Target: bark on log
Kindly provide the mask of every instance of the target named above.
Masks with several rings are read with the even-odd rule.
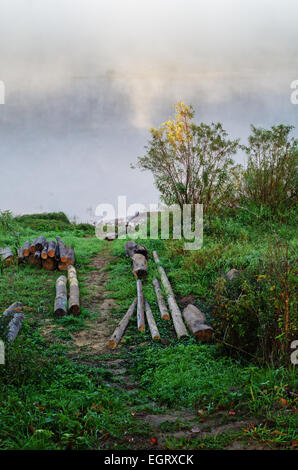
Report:
[[[133,255],[138,254],[142,254],[148,261],[149,257],[149,253],[146,247],[136,244],[133,240],[129,241],[125,244],[125,252],[127,257],[133,257]]]
[[[35,239],[34,239],[30,247],[30,253],[35,253],[36,249],[35,244],[37,242],[37,238]]]
[[[111,349],[115,349],[119,343],[126,329],[130,319],[133,315],[137,302],[137,298],[135,298],[133,302],[130,306],[125,315],[119,323],[116,328],[109,341],[109,346]]]
[[[10,247],[5,247],[1,249],[0,250],[0,254],[1,260],[4,265],[9,266],[13,264],[14,262],[14,256],[13,252]]]
[[[153,341],[157,341],[160,340],[160,336],[155,320],[153,316],[152,311],[149,304],[147,300],[145,298],[145,306],[146,316],[148,324],[152,338]]]
[[[67,261],[66,252],[66,248],[64,244],[59,236],[56,237],[58,248],[59,246],[59,252],[60,258],[63,263]]]
[[[66,250],[65,259],[60,258],[62,259],[60,260],[68,265],[74,265],[75,263],[75,252],[73,247],[67,245],[65,246]]]
[[[68,265],[67,263],[58,262],[58,270],[61,271],[67,271]]]
[[[48,243],[48,247],[47,256],[51,258],[54,258],[55,256],[56,249],[57,245],[55,241],[53,240],[52,240]]]
[[[30,253],[30,254],[28,258],[28,264],[33,265],[40,267],[42,266],[42,260],[41,262],[40,252],[39,252]]]
[[[54,315],[57,316],[62,316],[66,314],[67,312],[67,298],[66,289],[67,279],[66,277],[62,275],[57,279],[56,284],[56,296],[54,306]]]
[[[183,321],[182,317],[181,312],[177,303],[169,280],[168,279],[164,269],[160,264],[160,261],[156,252],[154,250],[153,255],[154,259],[157,264],[159,273],[160,273],[162,283],[168,297],[167,297],[169,308],[171,312],[173,322],[176,333],[178,338],[183,338],[189,336]]]
[[[132,256],[133,272],[133,274],[136,279],[145,279],[148,275],[148,267],[146,257],[141,254],[136,254]]]
[[[165,320],[170,320],[170,316],[165,302],[163,296],[158,280],[155,278],[153,281],[153,283],[159,307],[161,318]]]
[[[42,260],[46,260],[48,256],[47,251],[48,253],[48,242],[45,242],[45,243],[41,252],[41,256]]]
[[[76,270],[71,264],[67,269],[68,273],[69,291],[69,298],[68,311],[69,313],[74,315],[78,315],[80,311],[79,292],[79,286],[77,277]]]
[[[183,317],[191,332],[196,338],[198,340],[203,341],[207,341],[213,336],[213,331],[212,327],[206,324],[206,319],[205,314],[196,307],[190,303],[183,311]]]
[[[49,257],[46,259],[42,259],[42,267],[47,270],[52,271],[54,271],[56,269],[57,265],[57,263],[55,259],[53,258],[49,258]]]
[[[21,264],[24,260],[23,248],[19,248],[18,251],[18,264]]]
[[[20,330],[24,317],[23,312],[22,314],[23,306],[21,302],[16,302],[9,307],[8,307],[0,318],[0,326],[2,335],[6,338],[7,342],[10,343],[14,341],[18,334]]]
[[[145,331],[145,326],[144,307],[144,299],[142,286],[142,282],[141,280],[137,280],[137,326],[139,331]]]
[[[28,257],[30,253],[31,242],[30,241],[26,241],[24,244],[23,249],[23,253],[24,257]]]
[[[46,238],[43,236],[39,236],[36,240],[34,244],[35,248],[35,250],[40,252],[42,251],[44,246],[46,242]]]

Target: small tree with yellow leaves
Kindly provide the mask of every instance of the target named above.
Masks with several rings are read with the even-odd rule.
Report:
[[[236,182],[239,166],[235,164],[231,156],[236,153],[239,141],[230,139],[220,123],[208,125],[203,123],[196,125],[193,121],[194,111],[192,106],[187,106],[182,101],[175,105],[176,114],[174,119],[170,119],[157,128],[151,128],[151,140],[146,148],[147,152],[145,156],[138,159],[137,167],[143,170],[150,170],[153,174],[156,186],[160,192],[162,200],[168,205],[177,204],[181,207],[185,204],[203,204],[205,213],[225,204],[236,191]]]

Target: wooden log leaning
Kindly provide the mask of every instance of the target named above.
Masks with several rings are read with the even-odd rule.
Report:
[[[56,247],[57,245],[55,241],[53,240],[51,241],[49,241],[48,244],[47,256],[51,258],[54,258],[55,257]]]
[[[157,278],[153,279],[153,284],[155,291],[160,312],[161,318],[165,320],[170,320],[170,316],[165,302],[163,296],[158,280],[156,279]]]
[[[134,254],[132,257],[132,266],[133,274],[136,279],[145,279],[148,275],[148,266],[146,258],[141,254]]]
[[[144,307],[144,298],[143,293],[142,282],[141,280],[137,280],[137,326],[139,331],[145,331],[145,326]]]
[[[183,316],[187,325],[189,329],[196,339],[202,341],[206,341],[210,340],[213,334],[213,330],[212,327],[206,324],[206,319],[205,314],[198,309],[198,308],[191,304],[189,304],[183,311]]]
[[[133,315],[137,302],[137,298],[135,298],[133,302],[130,306],[125,315],[119,323],[116,328],[109,340],[109,346],[111,349],[115,349],[119,343],[126,329],[129,322],[129,321]]]
[[[14,262],[14,256],[13,252],[10,247],[5,247],[1,249],[0,250],[0,255],[1,261],[5,266],[9,266],[13,264]]]
[[[178,338],[183,338],[189,336],[186,328],[183,321],[180,309],[176,301],[175,296],[170,283],[169,279],[168,279],[164,269],[160,264],[160,261],[156,252],[154,250],[153,255],[154,259],[157,264],[163,286],[166,292],[169,308],[171,312],[173,322],[176,333]]]
[[[160,335],[151,309],[149,304],[147,300],[145,298],[145,306],[146,316],[148,324],[152,338],[153,341],[157,341],[160,340]]]
[[[0,328],[1,334],[6,340],[9,343],[13,342],[17,336],[21,328],[22,323],[24,319],[24,316],[22,312],[24,306],[19,302],[15,302],[9,307],[8,307],[0,318]]]
[[[62,316],[66,314],[67,312],[67,297],[66,290],[67,278],[63,275],[57,279],[56,284],[56,294],[54,306],[54,315],[57,316]]]
[[[76,270],[71,264],[67,269],[68,273],[69,291],[69,296],[68,311],[69,313],[74,315],[78,315],[80,311],[79,291],[79,287]]]

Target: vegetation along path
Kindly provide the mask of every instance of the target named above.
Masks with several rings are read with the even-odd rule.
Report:
[[[0,311],[15,301],[21,301],[25,307],[25,318],[21,332],[11,347],[6,349],[6,364],[0,368],[0,423],[0,449],[217,449],[294,448],[297,444],[297,396],[295,390],[295,371],[288,367],[269,367],[236,351],[232,356],[217,340],[207,344],[197,343],[193,337],[178,341],[171,322],[161,319],[152,281],[159,273],[151,255],[148,262],[148,279],[143,282],[144,294],[152,309],[162,340],[153,344],[148,327],[144,333],[137,330],[136,315],[132,318],[118,348],[110,351],[107,346],[109,337],[136,295],[136,284],[131,272],[131,260],[124,255],[124,240],[115,240],[109,244],[94,237],[90,228],[66,225],[58,231],[63,241],[75,248],[76,264],[81,296],[81,312],[79,316],[67,315],[58,319],[53,316],[56,280],[61,273],[46,271],[29,265],[7,267],[1,272]],[[234,217],[206,225],[205,247],[197,252],[184,252],[182,240],[137,240],[146,245],[150,253],[156,249],[168,275],[180,307],[192,302],[206,313],[208,322],[218,331],[216,305],[221,299],[216,283],[223,273],[234,267],[248,273],[245,283],[251,285],[250,268],[256,270],[254,260],[261,256],[271,240],[264,227],[255,227],[250,219],[246,226]],[[53,221],[47,221],[45,227],[31,229],[18,224],[21,243],[41,233],[51,240],[57,232]],[[249,307],[249,291],[242,307],[241,285],[236,279],[231,285],[231,292],[237,299],[238,309]],[[277,227],[290,240],[296,230],[289,224],[286,229]],[[256,271],[256,278],[260,280],[261,273]],[[4,243],[10,244],[7,235]]]

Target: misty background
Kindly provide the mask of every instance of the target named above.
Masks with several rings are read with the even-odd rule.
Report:
[[[290,103],[291,83],[298,78],[298,2],[294,0],[149,0],[0,0],[0,80],[4,80],[6,92],[5,104],[0,106],[0,210],[10,209],[15,214],[48,211],[63,211],[81,221],[92,221],[96,205],[103,203],[116,203],[117,195],[126,195],[129,203],[155,203],[159,199],[151,174],[130,169],[130,164],[143,154],[151,126],[158,126],[172,115],[174,103],[181,100],[195,107],[197,122],[221,121],[231,137],[246,140],[251,123],[266,127],[281,123],[298,126],[298,107]],[[243,155],[238,154],[236,161],[243,161]]]

